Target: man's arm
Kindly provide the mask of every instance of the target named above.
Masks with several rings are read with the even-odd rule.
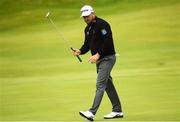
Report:
[[[102,39],[102,43],[98,50],[96,54],[90,57],[89,62],[94,63],[95,63],[99,60],[102,55],[104,55],[105,52],[109,50],[108,49],[113,47],[112,43],[113,44],[112,40],[113,42],[111,29],[109,25],[110,24],[105,23],[101,23],[100,27],[99,27]]]
[[[79,49],[81,53],[79,54],[84,54],[88,52],[89,51],[88,38],[86,33],[86,29],[85,28],[84,35],[85,33],[85,38],[84,43],[80,49]]]
[[[100,28],[100,32],[102,36],[101,35],[102,39],[103,42],[98,51],[99,55],[103,55],[107,50],[108,52],[108,49],[113,47],[113,42],[111,29],[109,24],[102,24]]]

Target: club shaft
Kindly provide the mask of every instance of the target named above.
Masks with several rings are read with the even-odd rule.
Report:
[[[59,32],[59,30],[55,24],[50,17],[47,17],[48,19],[55,29],[57,33],[58,34],[59,34],[68,47],[71,47],[69,48],[73,51],[75,51],[71,46],[69,42],[63,35],[61,32],[60,30]],[[78,54],[77,56],[76,56],[80,63],[81,61],[82,63],[82,60]]]
[[[58,27],[57,27],[50,17],[48,17],[49,20],[51,24],[52,24],[56,31],[59,36],[60,34],[60,36],[67,45],[68,47],[72,47],[71,46],[69,42],[63,35],[61,31],[59,31]]]

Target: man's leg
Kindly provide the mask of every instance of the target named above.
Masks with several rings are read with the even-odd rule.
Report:
[[[108,96],[110,100],[113,107],[112,110],[114,112],[122,112],[121,104],[117,93],[113,83],[112,78],[110,75],[107,83],[106,89],[105,89]]]
[[[105,89],[106,89],[106,87],[110,74],[111,71],[115,62],[115,58],[111,58],[113,57],[110,58],[102,61],[97,64],[97,69],[98,73],[96,87],[96,93],[92,107],[92,108],[89,109],[89,111],[93,113],[95,115],[99,107],[103,97]]]

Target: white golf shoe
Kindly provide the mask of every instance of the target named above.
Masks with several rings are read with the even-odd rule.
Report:
[[[85,111],[87,112],[80,111],[79,114],[83,117],[91,121],[93,121],[94,116],[93,113],[89,112],[91,111]]]
[[[104,119],[108,119],[119,118],[123,118],[123,113],[121,112],[112,112],[109,114],[104,116]]]

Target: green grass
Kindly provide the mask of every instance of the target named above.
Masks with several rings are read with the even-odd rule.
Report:
[[[79,17],[79,7],[83,4],[80,0],[75,2],[70,0],[66,1],[62,0],[60,2],[55,0],[52,3],[48,0],[42,4],[40,0],[34,1],[26,1],[26,4],[21,0],[14,3],[9,0],[2,0],[0,3],[1,8],[0,25],[0,120],[21,120],[25,121],[42,120],[75,121],[81,121],[85,120],[78,115],[78,111],[82,110],[86,110],[91,106],[95,92],[95,82],[96,78],[95,65],[88,63],[89,54],[82,56],[83,63],[78,63],[77,59],[71,55],[70,51],[64,43],[60,39],[46,19],[44,17],[47,11],[51,10],[53,19],[63,32],[65,36],[71,42],[74,47],[80,47],[83,42],[84,37],[83,32],[85,25]],[[168,1],[170,0],[131,0],[133,1],[123,0],[119,1],[115,0],[106,0],[95,2],[88,0],[84,3],[90,3],[94,5],[97,11],[98,16],[102,17],[110,23],[112,27],[116,50],[120,55],[112,72],[114,83],[118,91],[122,104],[125,118],[112,121],[179,121],[180,119],[180,60],[180,35],[180,2],[177,0]],[[94,120],[103,121],[103,115],[111,112],[111,105],[106,94]],[[3,2],[9,5],[8,14],[6,14],[7,5],[3,4]],[[109,6],[101,6],[102,3]],[[109,10],[106,12],[103,10]]]

